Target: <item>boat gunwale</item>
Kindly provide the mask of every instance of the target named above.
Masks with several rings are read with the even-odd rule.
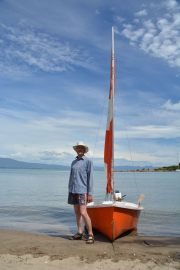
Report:
[[[118,205],[114,204],[117,202],[113,202],[115,203],[103,204],[103,203],[101,204],[87,205],[87,209],[94,208],[109,208],[111,207],[121,209],[119,208],[124,209],[132,210],[139,211],[140,211],[144,209],[142,206],[138,206],[138,205],[135,207],[130,206],[126,205]]]

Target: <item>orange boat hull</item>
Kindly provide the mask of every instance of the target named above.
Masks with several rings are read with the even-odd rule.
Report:
[[[140,214],[140,210],[122,208],[114,206],[108,206],[104,207],[100,206],[95,206],[97,207],[88,207],[87,210],[92,222],[92,227],[106,236],[112,241],[114,240],[121,235],[126,232],[137,228],[138,219]]]

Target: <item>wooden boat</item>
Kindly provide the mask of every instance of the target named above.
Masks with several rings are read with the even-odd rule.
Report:
[[[106,200],[100,204],[96,204],[93,202],[87,205],[87,210],[91,220],[93,228],[100,232],[106,236],[112,241],[124,233],[137,228],[138,220],[141,210],[143,209],[140,205],[141,200],[143,199],[143,195],[141,195],[137,204],[124,201],[120,193],[116,193],[114,189],[114,175],[113,171],[114,163],[114,127],[113,110],[114,100],[115,78],[115,68],[114,45],[114,29],[112,26],[112,41],[111,64],[110,86],[109,97],[108,112],[106,132],[105,139],[104,156],[104,160],[107,180],[106,191]]]

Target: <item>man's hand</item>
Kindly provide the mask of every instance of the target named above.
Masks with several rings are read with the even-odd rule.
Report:
[[[89,195],[88,193],[87,198],[87,203],[89,203],[93,201],[93,199],[92,195]]]

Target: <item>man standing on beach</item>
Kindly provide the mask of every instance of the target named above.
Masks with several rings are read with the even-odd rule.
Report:
[[[68,188],[69,190],[68,200],[68,204],[74,205],[74,210],[76,217],[77,226],[78,232],[70,238],[73,240],[83,240],[82,218],[86,226],[88,232],[88,236],[86,242],[88,244],[94,244],[94,238],[92,228],[91,220],[87,212],[87,203],[92,202],[93,176],[93,165],[91,160],[85,156],[89,149],[83,142],[79,142],[72,148],[76,151],[77,155],[76,159],[72,162]]]

